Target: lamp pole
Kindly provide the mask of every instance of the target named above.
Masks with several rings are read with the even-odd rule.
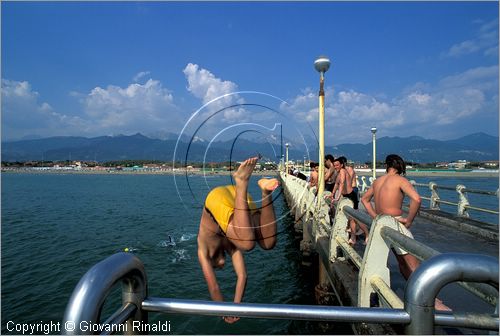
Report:
[[[324,182],[324,116],[324,100],[325,96],[324,89],[324,76],[325,72],[329,69],[331,63],[327,56],[320,56],[315,60],[314,65],[315,68],[320,74],[319,106],[319,161],[318,184],[318,205],[323,195],[325,185]]]
[[[372,177],[374,181],[376,178],[376,133],[377,129],[376,127],[372,127],[371,129],[372,135],[373,152],[373,156],[372,162],[373,160],[372,167]]]
[[[286,173],[287,174],[289,173],[288,166],[289,159],[288,154],[289,143],[287,143],[285,144],[286,148],[286,161],[285,165]]]

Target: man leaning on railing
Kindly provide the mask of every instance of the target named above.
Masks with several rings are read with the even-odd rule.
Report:
[[[395,154],[387,155],[385,162],[386,168],[386,175],[376,179],[364,195],[361,200],[369,215],[374,218],[378,215],[390,215],[397,219],[399,223],[399,232],[413,239],[413,235],[409,230],[421,204],[421,199],[419,195],[408,180],[404,177],[406,173],[406,167],[405,163],[401,157]],[[400,271],[406,280],[420,264],[418,259],[404,250],[398,247],[391,247],[398,261]],[[410,205],[407,217],[403,217],[402,205],[405,195],[410,198]],[[436,310],[451,310],[447,306],[442,303],[438,298],[435,305]],[[373,209],[371,202],[373,197],[376,209]]]

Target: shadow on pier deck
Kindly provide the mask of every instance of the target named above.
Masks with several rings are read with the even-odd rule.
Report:
[[[309,190],[305,182],[289,175],[281,174],[286,200],[289,206],[291,215],[295,220],[294,230],[302,237],[301,248],[305,264],[318,267],[318,284],[316,288],[317,303],[357,307],[405,308],[403,301],[405,293],[406,282],[399,272],[396,259],[389,251],[390,244],[403,247],[423,262],[433,256],[443,253],[469,253],[485,255],[496,258],[498,265],[498,227],[465,218],[452,215],[438,210],[422,210],[412,225],[412,230],[415,240],[404,237],[394,230],[395,220],[388,216],[380,216],[372,221],[363,208],[354,210],[350,201],[342,200],[337,204],[334,217],[329,210],[329,206],[322,200],[318,207],[313,190]],[[440,289],[438,297],[454,310],[452,316],[469,319],[483,320],[495,315],[498,320],[498,309],[495,313],[498,297],[498,286],[467,282],[452,282]],[[371,239],[366,246],[362,244],[365,236],[361,236],[354,249],[347,243],[348,235],[345,230],[349,218],[353,218],[370,226]],[[353,331],[359,334],[400,334],[406,332],[402,325],[387,324],[352,323]],[[485,333],[480,323],[469,324],[470,328],[466,329],[436,322],[436,326],[432,333],[442,334]]]

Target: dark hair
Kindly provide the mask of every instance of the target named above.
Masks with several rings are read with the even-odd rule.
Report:
[[[332,162],[338,162],[343,166],[345,166],[344,162],[341,157],[339,157],[333,160],[335,161]]]
[[[398,174],[404,176],[406,175],[406,165],[403,159],[399,156],[395,154],[391,154],[386,157],[385,163],[386,165],[386,170],[387,172],[389,168],[393,168],[396,169]]]
[[[344,165],[348,162],[347,161],[346,157],[342,156],[338,158]]]
[[[319,166],[319,163],[314,162],[310,162],[310,168],[315,168],[313,167]]]
[[[328,153],[325,157],[325,160],[328,160],[333,162],[334,160],[334,159],[333,155],[329,154]]]

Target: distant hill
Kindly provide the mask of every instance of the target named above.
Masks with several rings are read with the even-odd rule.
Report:
[[[383,137],[376,140],[377,160],[382,161],[386,155],[394,153],[402,156],[405,160],[423,163],[432,162],[447,162],[459,160],[478,161],[498,160],[499,156],[499,138],[482,133],[477,133],[452,140],[445,141],[426,139],[417,136],[405,137]],[[364,145],[360,144],[343,144],[338,146],[325,148],[325,152],[332,152],[336,156],[344,155],[349,158],[357,162],[362,162],[371,161],[372,151],[372,142]]]
[[[166,136],[148,137],[138,133],[134,135],[103,136],[94,138],[76,137],[55,137],[40,139],[2,142],[2,161],[17,161],[44,160],[48,161],[71,160],[97,161],[101,162],[115,160],[153,160],[172,161],[177,140],[173,133]],[[377,139],[377,160],[382,160],[387,154],[396,153],[402,156],[405,160],[423,163],[461,160],[476,161],[499,160],[499,138],[482,133],[476,133],[456,139],[445,141],[426,139],[417,136],[405,137],[384,137]],[[176,160],[194,162],[200,162],[204,160],[216,162],[234,160],[241,160],[249,156],[260,154],[271,161],[278,161],[281,155],[281,149],[278,142],[272,144],[264,141],[241,139],[235,141],[221,141],[210,144],[202,139],[197,138],[191,144],[188,137],[183,135],[177,149]],[[327,146],[324,153],[331,153],[335,156],[343,155],[357,162],[371,162],[372,146],[371,142],[366,144],[342,144],[334,147]],[[290,142],[289,159],[301,161],[306,155],[305,146],[285,138],[283,143]],[[308,143],[311,159],[317,160],[317,143]]]

